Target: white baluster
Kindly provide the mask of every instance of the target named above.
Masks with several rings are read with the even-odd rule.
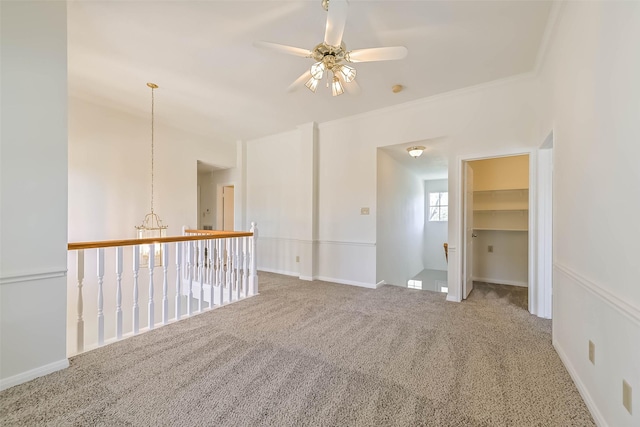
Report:
[[[259,286],[257,272],[257,248],[258,230],[256,222],[252,222],[250,231],[254,234],[250,237],[251,241],[250,264],[250,281],[251,295],[257,295],[259,291]]]
[[[206,263],[207,271],[207,283],[213,287],[213,264],[212,264],[214,248],[214,241],[210,239],[205,241],[207,248],[207,259]]]
[[[104,344],[104,325],[103,302],[103,290],[104,268],[104,248],[98,248],[97,253],[97,265],[98,287],[98,309],[97,316],[98,338],[98,345],[101,346]]]
[[[213,245],[213,240],[207,240],[206,242],[208,249],[208,260],[207,264],[208,268],[207,272],[208,271],[207,275],[209,279],[208,281],[210,286],[210,295],[209,293],[210,300],[209,309],[212,309],[214,305],[214,293],[213,268],[212,262],[213,258],[213,252],[212,254]]]
[[[194,242],[190,241],[186,243],[188,247],[187,262],[188,281],[187,310],[187,316],[192,316],[192,297],[193,275],[193,271],[192,267],[193,259],[193,243]]]
[[[148,313],[148,328],[153,330],[154,326],[154,283],[153,276],[154,278],[155,256],[155,244],[151,243],[153,244],[149,244],[149,255],[148,259],[149,277],[149,290]]]
[[[217,258],[216,277],[217,275],[216,281],[219,298],[219,304],[222,305],[224,304],[224,263],[223,259],[224,249],[224,239],[217,239],[216,242],[217,249],[216,254]]]
[[[243,261],[242,265],[243,269],[242,281],[244,294],[245,298],[249,296],[248,283],[248,238],[243,236],[242,241],[242,245]]]
[[[139,332],[139,316],[138,293],[138,279],[140,264],[140,251],[141,247],[136,245],[133,250],[133,315],[132,319],[133,325],[133,333],[136,334]]]
[[[232,274],[233,270],[232,259],[232,243],[231,239],[225,239],[226,243],[226,275],[225,284],[227,287],[227,300],[230,304],[232,301],[233,289]]]
[[[168,290],[168,272],[169,256],[168,243],[163,243],[162,246],[163,273],[163,296],[162,303],[163,301],[162,310],[162,323],[166,325],[168,323],[169,313]]]
[[[235,295],[235,299],[238,300],[240,299],[241,287],[241,252],[240,239],[237,237],[233,239],[234,255],[235,257],[234,270]]]
[[[123,261],[123,247],[119,246],[120,247],[116,247],[116,337],[119,341],[122,337],[123,321],[122,307],[121,309],[122,301],[122,288],[121,281],[122,283]]]
[[[202,313],[203,309],[204,287],[204,263],[203,244],[203,240],[199,240],[198,243],[198,275],[200,286],[199,291],[198,312]]]
[[[175,308],[176,320],[179,320],[181,316],[181,280],[182,248],[182,242],[176,242],[176,271],[177,269],[176,278],[176,285]]]
[[[82,292],[84,275],[84,250],[82,249],[77,250],[77,288],[78,288],[77,303],[77,352],[80,353],[84,351],[84,331],[83,308],[83,296]]]

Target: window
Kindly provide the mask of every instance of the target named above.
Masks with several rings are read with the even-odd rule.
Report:
[[[448,192],[433,192],[429,194],[429,214],[428,221],[448,221]]]

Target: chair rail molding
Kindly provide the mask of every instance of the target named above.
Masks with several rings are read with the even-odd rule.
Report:
[[[634,306],[630,304],[601,286],[580,275],[569,267],[556,262],[553,269],[571,279],[580,286],[589,291],[596,296],[605,301],[608,305],[634,322],[638,325],[640,325],[640,308]]]
[[[54,278],[65,277],[67,273],[67,266],[63,267],[56,267],[48,269],[43,269],[11,273],[0,277],[0,285],[23,282],[44,280]]]

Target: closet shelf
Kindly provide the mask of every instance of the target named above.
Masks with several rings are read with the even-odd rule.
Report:
[[[483,190],[474,190],[474,195],[475,193],[480,194],[497,194],[513,192],[528,192],[529,188],[515,188],[513,189],[505,189]]]
[[[475,231],[509,231],[522,232],[526,232],[529,230],[525,228],[474,228]]]
[[[528,212],[528,209],[524,208],[520,209],[505,209],[497,208],[495,209],[475,209],[472,211],[477,212]]]

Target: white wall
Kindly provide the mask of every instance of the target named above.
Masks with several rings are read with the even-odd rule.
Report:
[[[301,150],[298,130],[247,142],[247,161],[246,165],[247,183],[247,219],[258,224],[260,235],[258,242],[258,269],[298,276],[299,270],[296,260],[298,253],[298,242],[303,219],[299,216],[301,200],[300,177],[304,174],[299,161]]]
[[[474,239],[473,256],[473,280],[484,282],[528,287],[528,232],[524,231],[476,230],[477,238]],[[488,246],[493,246],[493,252],[488,252]]]
[[[436,221],[428,221],[429,209],[429,192],[448,192],[448,180],[424,180],[425,207],[424,240],[423,261],[425,269],[443,270],[447,270],[447,262],[443,246],[444,243],[448,242],[448,222]]]
[[[640,48],[640,2],[566,2],[551,48],[542,70],[541,88],[546,94],[546,118],[539,134],[540,144],[552,128],[554,133],[554,313],[553,341],[555,346],[584,396],[599,424],[619,427],[640,425],[640,278],[640,192],[640,169],[637,164],[640,157]],[[633,386],[633,416],[622,407],[622,379]],[[596,344],[596,365],[592,365],[587,359],[588,340]]]
[[[75,98],[69,98],[69,241],[98,240],[135,237],[134,225],[139,225],[150,210],[151,198],[151,170],[149,118],[134,116]],[[197,227],[197,161],[228,167],[236,166],[236,146],[231,144],[218,143],[182,130],[165,126],[156,118],[155,129],[154,210],[168,227],[167,235],[179,235],[183,225]]]
[[[422,261],[425,216],[424,187],[424,182],[412,172],[393,158],[382,149],[377,149],[377,238],[376,265],[377,283],[383,281],[388,284],[406,285],[407,281],[423,270],[424,266]]]
[[[456,242],[458,237],[457,217],[459,204],[457,158],[462,155],[491,155],[504,150],[513,150],[540,145],[535,137],[540,127],[538,85],[532,75],[464,90],[318,125],[317,151],[308,150],[305,156],[295,149],[295,142],[303,138],[304,131],[300,129],[247,142],[247,189],[247,218],[256,215],[265,219],[257,225],[266,224],[261,245],[282,254],[270,260],[262,259],[261,268],[297,274],[296,266],[289,261],[296,251],[296,242],[288,242],[296,228],[313,225],[308,215],[304,218],[297,216],[293,196],[281,196],[278,184],[286,177],[285,187],[290,188],[297,182],[310,182],[310,167],[298,168],[294,162],[317,162],[317,259],[315,276],[339,282],[374,287],[376,283],[376,179],[377,173],[376,150],[380,147],[435,138],[446,138],[446,145],[450,148],[448,163],[453,166],[449,171],[450,218],[448,233],[449,243]],[[456,247],[451,245],[449,268],[450,293],[455,291],[459,268]],[[314,192],[306,190],[299,193],[298,197],[309,197]],[[362,207],[370,207],[370,215],[359,215]],[[273,192],[273,199],[267,195],[270,188]],[[454,300],[460,296],[450,295]]]
[[[68,366],[65,349],[66,306],[65,287],[67,228],[67,117],[67,71],[66,2],[1,2],[1,114],[2,118],[0,166],[0,390]]]

